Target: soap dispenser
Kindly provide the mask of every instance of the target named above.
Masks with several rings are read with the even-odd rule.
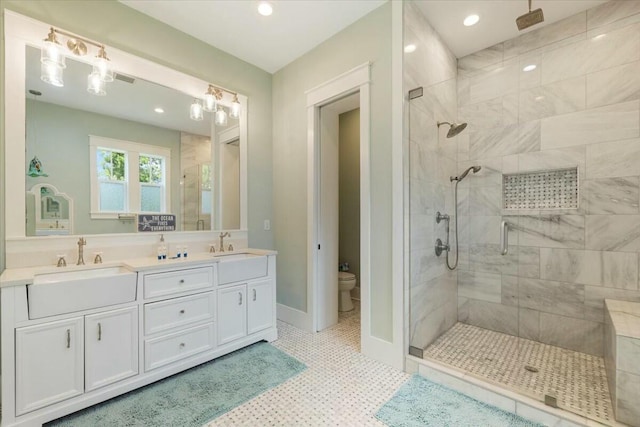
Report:
[[[157,253],[158,260],[162,260],[166,259],[167,254],[167,250],[163,234],[161,234],[161,237],[160,242],[158,246]]]

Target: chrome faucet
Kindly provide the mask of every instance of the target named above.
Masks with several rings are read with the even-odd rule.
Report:
[[[222,252],[224,252],[224,237],[231,237],[231,236],[228,231],[223,233],[220,233],[219,238],[220,236],[220,247],[219,251]]]
[[[86,244],[86,240],[82,236],[78,241],[77,243],[78,247],[78,258],[76,266],[77,265],[85,265],[85,263],[83,257],[83,249]]]

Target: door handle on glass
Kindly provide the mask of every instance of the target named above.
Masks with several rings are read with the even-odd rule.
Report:
[[[71,340],[70,329],[67,329],[66,332],[66,347],[69,348],[70,348]]]
[[[257,296],[256,293],[256,289],[253,289],[253,301],[256,301]]]
[[[506,220],[501,222],[500,235],[500,245],[501,255],[506,255],[508,251],[508,236],[509,224]]]
[[[101,323],[98,323],[98,341],[101,341],[102,334],[102,330]]]
[[[243,300],[242,293],[240,292],[238,293],[239,297],[239,301],[238,305],[242,305]]]

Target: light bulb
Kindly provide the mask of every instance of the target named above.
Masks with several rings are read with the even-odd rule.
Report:
[[[228,121],[227,115],[226,111],[221,107],[219,105],[218,108],[215,114],[215,124],[218,125],[222,126],[226,126]]]
[[[231,104],[229,115],[231,117],[235,119],[239,117],[241,109],[241,103],[240,105],[237,95],[238,94],[234,94],[234,98]]]
[[[63,68],[60,67],[52,63],[47,63],[49,64],[41,63],[41,80],[47,83],[57,87],[64,87],[63,76]]]
[[[109,60],[105,58],[96,58],[95,64],[92,70],[97,73],[100,77],[102,81],[107,82],[114,82],[114,73]]]
[[[208,112],[212,112],[216,111],[217,106],[217,102],[215,97],[213,93],[206,93],[204,99],[204,104],[203,109]]]
[[[41,63],[47,65],[51,64],[59,67],[60,68],[66,68],[65,57],[62,50],[61,46],[57,39],[53,28],[52,28],[46,39],[44,40],[43,47],[41,50]]]
[[[93,71],[88,77],[87,90],[88,92],[98,96],[102,96],[106,95],[106,89],[105,91],[106,83],[102,79],[99,72]]]
[[[204,119],[202,102],[198,99],[194,99],[194,100],[190,107],[190,118],[195,121],[200,121]]]

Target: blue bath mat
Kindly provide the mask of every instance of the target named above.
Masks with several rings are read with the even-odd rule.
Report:
[[[307,368],[304,364],[269,344],[261,342],[134,391],[46,424],[46,426],[72,426],[76,427],[119,426],[133,426],[200,427],[213,419],[295,376]]]
[[[380,410],[375,415],[379,420],[391,427],[542,427],[541,425],[525,419],[517,415],[478,401],[458,392],[430,381],[416,374],[412,376]]]

